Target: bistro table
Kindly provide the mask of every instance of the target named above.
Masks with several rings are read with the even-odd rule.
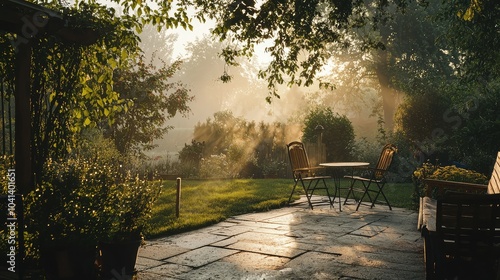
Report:
[[[340,195],[341,185],[341,179],[343,175],[342,171],[347,168],[350,168],[352,173],[354,170],[354,168],[369,166],[369,162],[330,162],[326,163],[320,163],[319,165],[323,167],[332,168],[333,172],[332,176],[335,186],[334,200],[337,196],[337,192],[338,193],[339,203],[339,211],[343,211],[341,209],[341,200]]]

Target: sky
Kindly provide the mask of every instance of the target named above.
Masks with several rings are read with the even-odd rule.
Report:
[[[176,116],[166,123],[175,128],[168,132],[163,139],[156,142],[161,146],[154,150],[150,155],[155,156],[159,155],[163,157],[167,154],[174,154],[191,142],[195,124],[205,122],[208,118],[212,118],[215,112],[230,110],[237,117],[242,117],[248,121],[265,122],[272,122],[276,121],[287,122],[291,116],[300,111],[306,110],[304,99],[307,95],[319,90],[315,87],[303,88],[296,87],[290,88],[283,86],[279,88],[280,99],[274,98],[270,105],[264,100],[268,95],[267,82],[256,77],[256,69],[264,67],[270,60],[268,55],[264,52],[265,46],[259,46],[252,61],[239,67],[228,68],[229,73],[235,76],[230,83],[222,83],[219,79],[225,68],[222,59],[202,60],[198,67],[189,67],[189,61],[192,55],[189,50],[189,44],[202,40],[210,34],[210,29],[214,26],[214,22],[200,23],[193,19],[193,31],[181,29],[169,29],[165,31],[167,35],[176,34],[177,38],[173,46],[173,59],[180,58],[185,61],[185,69],[181,69],[180,73],[176,78],[182,82],[191,90],[191,94],[195,96],[195,100],[189,104],[192,111],[187,117]],[[376,121],[367,123],[363,120],[359,121],[355,120],[357,113],[345,108],[337,101],[330,100],[328,105],[341,114],[348,114],[348,117],[356,121],[360,131],[367,131],[376,126]],[[214,56],[221,48],[214,50],[209,48],[209,43],[205,41],[201,43],[201,50],[205,51]],[[152,45],[147,40],[143,40],[143,46]],[[246,77],[239,75],[243,69]],[[318,103],[324,101],[319,96]],[[296,135],[298,141],[301,135]]]
[[[192,111],[187,118],[178,116],[168,120],[167,125],[175,127],[159,141],[160,147],[154,150],[150,155],[163,157],[167,154],[175,154],[187,144],[191,143],[193,129],[196,124],[205,122],[208,118],[212,118],[215,112],[229,110],[237,117],[242,117],[248,121],[265,122],[288,122],[291,116],[307,109],[305,102],[306,96],[316,96],[311,101],[332,107],[334,111],[348,116],[353,122],[354,127],[363,133],[373,129],[376,125],[372,121],[366,122],[366,115],[359,118],[358,114],[344,104],[328,93],[330,97],[325,98],[320,94],[314,94],[319,91],[317,87],[311,87],[305,88],[280,86],[278,93],[282,98],[273,98],[272,104],[268,104],[265,100],[269,93],[266,80],[256,79],[258,68],[263,69],[270,61],[270,56],[264,52],[266,45],[257,46],[252,62],[242,63],[243,67],[232,67],[227,69],[235,78],[229,83],[222,83],[219,78],[226,68],[221,59],[202,61],[201,65],[197,68],[182,69],[176,78],[185,84],[196,98],[189,105]],[[210,33],[210,29],[215,25],[213,21],[202,22],[192,19],[193,31],[181,28],[164,30],[166,35],[177,35],[176,43],[165,42],[166,48],[173,48],[171,59],[182,59],[187,64],[192,54],[188,50],[188,45],[202,39]],[[143,46],[152,48],[150,42],[143,39]],[[115,7],[118,12],[119,7],[107,0],[101,1]],[[153,39],[162,48],[162,43],[153,38],[159,35],[152,33]],[[347,96],[349,92],[341,92],[340,95]],[[241,72],[245,72],[246,77],[242,77]],[[297,140],[301,139],[299,134]]]

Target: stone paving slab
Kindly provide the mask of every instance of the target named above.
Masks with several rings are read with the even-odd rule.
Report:
[[[372,209],[368,206],[363,205],[355,212],[356,204],[342,205],[342,211],[338,211],[338,202],[333,209],[327,205],[316,207],[312,211],[305,202],[263,213],[252,213],[230,218],[216,225],[187,233],[170,236],[148,241],[146,246],[140,248],[136,269],[138,270],[137,280],[164,279],[185,280],[208,279],[243,279],[247,280],[258,279],[355,279],[359,280],[378,279],[425,279],[425,268],[423,260],[423,240],[416,228],[417,214],[412,211],[395,208],[391,211],[386,206],[378,205]]]
[[[229,256],[238,252],[237,250],[228,249],[216,247],[208,246],[204,246],[196,249],[168,259],[165,262],[178,264],[191,267],[201,267],[210,263],[214,262],[227,256]]]

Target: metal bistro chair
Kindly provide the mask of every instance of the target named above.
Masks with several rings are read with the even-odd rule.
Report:
[[[367,176],[344,176],[344,178],[351,179],[351,184],[348,193],[346,197],[346,202],[350,195],[354,196],[354,191],[363,192],[362,196],[357,205],[356,210],[357,211],[366,195],[367,195],[371,203],[372,208],[377,200],[381,194],[385,202],[388,206],[390,210],[393,210],[388,200],[383,191],[383,188],[386,182],[386,178],[385,175],[390,167],[392,163],[394,155],[397,151],[396,145],[390,144],[386,144],[383,148],[381,153],[377,164],[375,168],[366,168]],[[356,182],[362,182],[363,189],[358,189],[354,188]],[[370,193],[375,193],[374,199],[371,197]],[[377,188],[371,188],[373,184]]]
[[[313,194],[315,190],[322,189],[326,190],[326,192],[330,206],[333,207],[333,203],[325,180],[333,178],[331,176],[317,175],[318,172],[325,169],[322,167],[311,167],[309,161],[304,145],[302,142],[295,141],[288,144],[287,148],[291,166],[293,179],[295,184],[289,198],[288,203],[289,205],[296,188],[299,183],[302,185],[304,191],[310,207],[313,209],[313,204],[311,200]],[[306,187],[306,182],[308,182]]]

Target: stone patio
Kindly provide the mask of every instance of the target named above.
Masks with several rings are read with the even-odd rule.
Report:
[[[423,241],[417,228],[418,212],[395,208],[391,212],[386,205],[378,205],[372,209],[363,205],[356,212],[354,204],[342,206],[342,212],[328,206],[321,206],[309,209],[303,200],[293,206],[262,213],[254,213],[233,217],[213,226],[190,232],[147,241],[147,245],[140,249],[136,267],[139,271],[137,276],[138,280],[169,279],[247,279],[384,279],[425,279],[425,273],[423,257]]]

